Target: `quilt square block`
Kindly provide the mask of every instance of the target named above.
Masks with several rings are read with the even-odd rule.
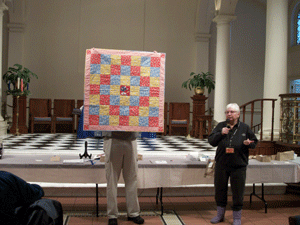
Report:
[[[120,95],[120,85],[110,85],[110,95],[115,95],[113,96]],[[101,88],[100,91],[101,93]]]
[[[122,65],[121,68],[120,74],[121,73],[120,75],[130,76],[131,68],[132,67],[128,66]]]
[[[120,116],[129,116],[129,106],[120,106]]]
[[[121,66],[119,65],[111,65],[111,75],[120,75],[121,73]]]
[[[125,65],[130,66],[131,64],[131,56],[129,55],[121,55],[121,65]]]
[[[153,97],[159,97],[160,89],[159,87],[150,87],[150,96]]]
[[[91,85],[90,88],[91,86],[90,90],[90,94],[92,95],[95,95],[100,94],[100,85]]]
[[[165,75],[165,53],[138,51],[117,50],[101,49],[93,48],[86,51],[85,67],[84,126],[84,130],[97,131],[122,131],[145,132],[163,132],[164,126],[164,105]]]
[[[98,64],[91,64],[90,67],[90,74],[100,74],[101,66]]]
[[[141,56],[132,56],[131,59],[131,66],[141,66]]]
[[[140,104],[140,97],[138,96],[130,96],[130,106],[139,106]]]
[[[120,95],[125,96],[123,95],[127,96],[130,96],[130,86],[122,85],[121,84],[120,91]]]
[[[112,105],[110,105],[109,115],[120,115],[120,106]]]
[[[129,116],[120,116],[120,118],[119,125],[122,126],[129,126]]]
[[[141,59],[141,66],[144,67],[150,67],[151,59],[151,57],[147,56],[142,56]]]
[[[140,86],[131,86],[131,96],[140,96]]]
[[[109,84],[114,85],[120,85],[120,80],[121,76],[117,75],[111,75],[111,83]]]
[[[150,77],[141,77],[140,80],[140,86],[145,86],[150,87]]]
[[[138,66],[131,66],[131,73],[129,73],[133,76],[140,76],[140,72],[141,68]]]
[[[99,110],[99,115],[102,116],[100,115],[105,116],[109,116],[109,105],[100,105]],[[100,118],[101,120],[101,117]]]
[[[100,95],[110,95],[110,90],[111,86],[109,85],[100,85],[99,89]]]
[[[121,56],[119,55],[111,55],[111,64],[114,65],[121,65]]]
[[[101,64],[106,64],[111,65],[111,55],[109,54],[102,54],[100,55],[101,57]]]
[[[100,81],[100,74],[93,74],[91,75],[90,84],[93,84],[98,85]]]
[[[91,64],[100,64],[101,60],[100,62],[101,58],[101,55],[99,54],[92,54],[91,57]]]
[[[94,95],[90,94],[89,97],[89,101],[90,105],[99,105],[99,101],[100,97],[99,95]]]
[[[109,75],[100,75],[100,84],[103,85],[110,85],[111,82],[110,81],[111,76]]]
[[[115,105],[119,106],[120,104],[120,96],[118,95],[111,95],[110,98],[110,105]]]
[[[140,96],[149,96],[150,92],[150,87],[140,87]]]
[[[151,74],[151,68],[149,67],[141,67],[140,70],[140,75],[143,76],[150,76]]]
[[[129,115],[132,116],[139,116],[139,106],[129,106]]]
[[[134,76],[130,77],[130,86],[140,86],[140,77],[138,76]]]
[[[100,95],[100,105],[110,105],[110,96],[108,95]]]

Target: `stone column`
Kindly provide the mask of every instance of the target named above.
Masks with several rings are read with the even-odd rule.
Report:
[[[8,7],[3,3],[5,2],[1,2],[0,5],[0,76],[1,74],[0,83],[0,107],[2,107],[2,75],[3,73],[2,69],[2,65],[3,59],[2,60],[3,36],[3,20],[4,10],[8,10]],[[7,123],[8,122],[4,121],[3,117],[0,112],[0,139],[2,139],[7,133]],[[0,110],[1,113],[3,111],[1,110]]]
[[[206,72],[208,71],[209,57],[209,40],[211,36],[211,34],[205,33],[196,33],[195,38],[197,50],[196,55],[197,53],[196,58],[196,73],[201,72]]]
[[[6,4],[8,5],[9,11],[9,23],[7,24],[8,30],[9,39],[8,54],[8,66],[11,67],[15,64],[17,63],[23,65],[24,63],[24,38],[25,26],[26,4],[26,0],[21,0],[15,1],[7,1]],[[13,96],[11,95],[7,95],[7,102],[9,105],[13,105]],[[12,117],[13,117],[13,110],[12,106],[7,108],[7,114]]]
[[[211,38],[211,34],[206,33],[202,33],[198,32],[195,36],[196,46],[197,50],[196,54],[196,66],[195,64],[196,69],[195,72],[198,73],[205,72],[205,73],[209,71],[209,39]],[[205,89],[205,95],[208,96],[208,91],[209,90]],[[208,103],[206,101],[206,105],[205,107],[207,110],[208,106],[207,108]]]
[[[224,114],[226,106],[229,102],[230,90],[229,80],[230,68],[230,22],[236,19],[236,16],[222,15],[218,15],[212,20],[217,23],[217,33],[216,56],[216,71],[215,78],[216,84],[215,88],[214,109],[214,121],[219,122],[226,119]]]
[[[277,140],[279,136],[280,118],[280,101],[279,94],[283,94],[287,93],[287,73],[288,41],[288,1],[284,0],[267,0],[266,29],[266,37],[265,60],[264,83],[264,98],[273,98],[278,99],[275,105],[274,126],[274,139]],[[263,126],[263,140],[267,140],[270,138],[272,107],[271,103],[264,105]]]

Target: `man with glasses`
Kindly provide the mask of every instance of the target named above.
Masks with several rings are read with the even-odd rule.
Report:
[[[215,176],[214,180],[215,192],[215,198],[217,205],[217,216],[212,219],[211,223],[215,224],[224,221],[225,210],[227,203],[228,182],[229,176],[231,185],[233,204],[233,225],[241,225],[241,216],[245,186],[246,176],[246,171],[248,163],[249,152],[249,148],[255,148],[258,141],[255,135],[247,124],[239,121],[240,113],[240,107],[235,103],[231,103],[227,105],[225,113],[226,117],[226,121],[220,122],[211,133],[208,138],[209,143],[213,146],[217,146],[217,149],[215,159],[216,164],[215,167]]]

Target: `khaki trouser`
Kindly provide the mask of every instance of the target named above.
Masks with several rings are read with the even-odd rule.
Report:
[[[105,152],[105,164],[107,184],[107,214],[108,218],[118,218],[117,193],[117,186],[120,175],[122,169],[123,176],[125,183],[126,202],[127,212],[128,217],[135,217],[139,215],[140,210],[137,193],[137,168],[138,170],[137,161],[137,140],[126,140],[110,138],[105,138],[103,148]]]

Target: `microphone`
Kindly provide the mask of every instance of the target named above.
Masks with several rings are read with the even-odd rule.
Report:
[[[230,119],[226,119],[226,123],[227,123],[226,127],[229,129],[231,129],[230,124],[229,126]]]

